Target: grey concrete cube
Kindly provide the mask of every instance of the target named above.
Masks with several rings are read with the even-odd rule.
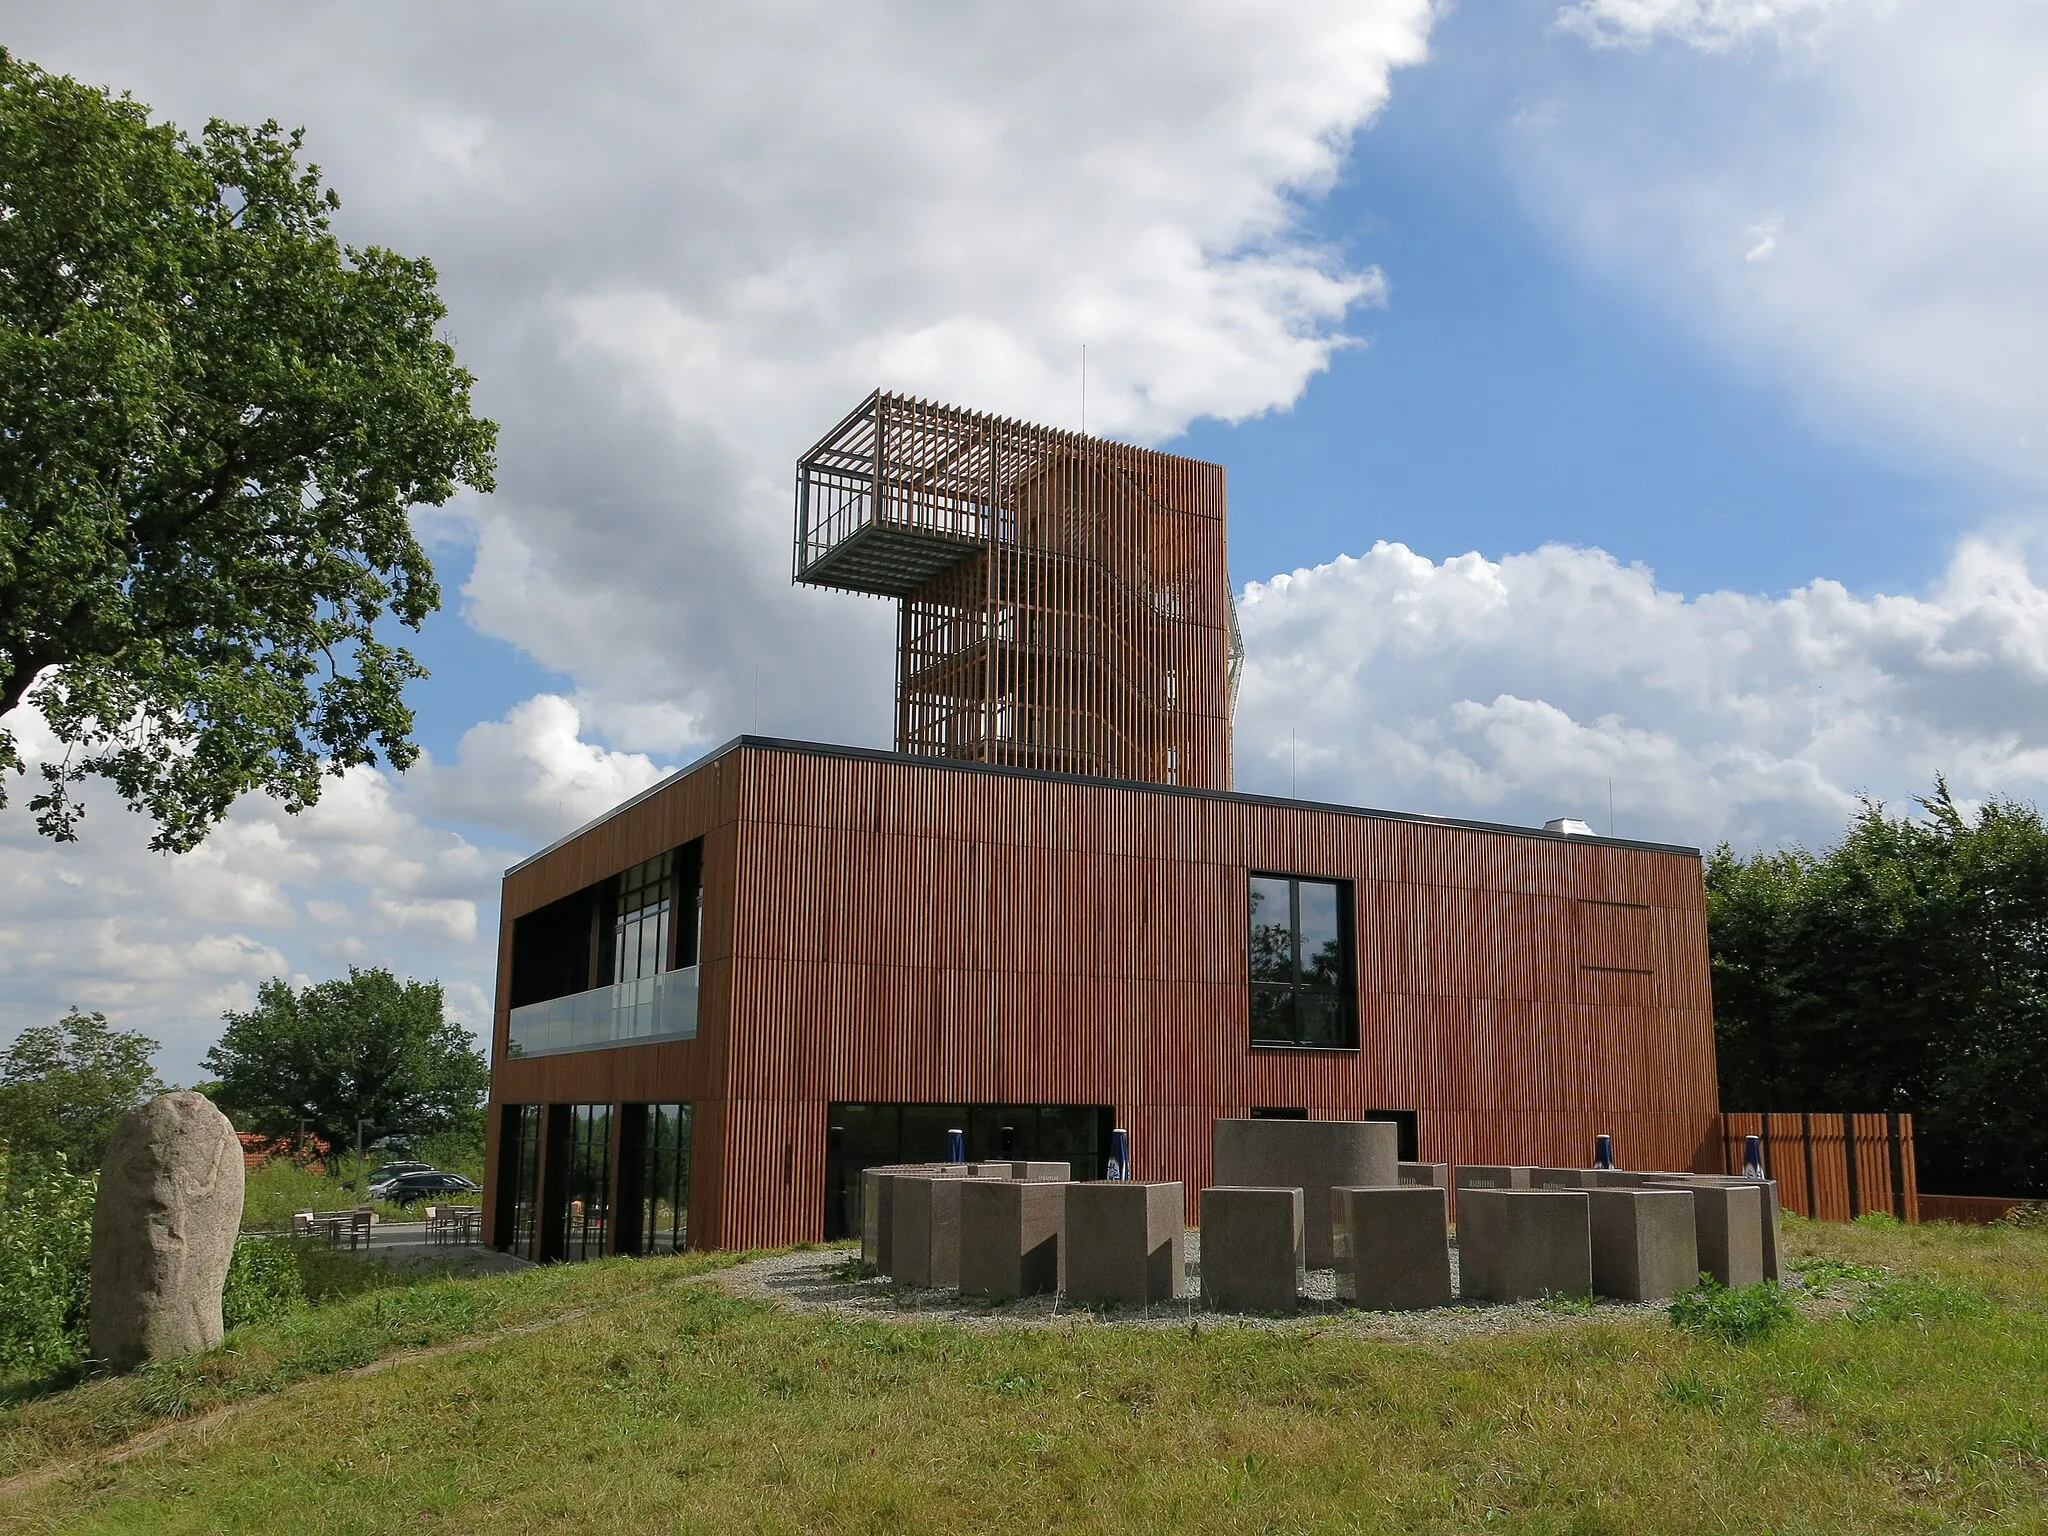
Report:
[[[1735,1288],[1760,1283],[1765,1277],[1763,1263],[1764,1191],[1756,1182],[1733,1181],[1723,1184],[1694,1181],[1689,1190],[1693,1196],[1700,1268],[1725,1286]]]
[[[960,1203],[963,1189],[976,1186],[1001,1187],[996,1181],[977,1180],[950,1174],[893,1174],[891,1274],[901,1284],[926,1288],[949,1288],[958,1285],[960,1249]]]
[[[936,1164],[899,1164],[873,1166],[862,1171],[862,1258],[883,1275],[893,1274],[893,1177],[902,1174],[921,1174],[927,1176],[957,1176],[948,1171],[960,1165]]]
[[[1304,1209],[1301,1188],[1232,1186],[1203,1189],[1200,1200],[1202,1299],[1217,1309],[1256,1312],[1287,1312],[1297,1308],[1302,1281]]]
[[[1461,1165],[1455,1165],[1453,1183],[1456,1190],[1475,1189],[1526,1189],[1530,1187],[1531,1169],[1525,1166],[1491,1165]]]
[[[1636,1188],[1643,1187],[1654,1179],[1654,1175],[1644,1171],[1613,1169],[1585,1170],[1585,1187],[1612,1188]]]
[[[1390,1311],[1449,1306],[1453,1299],[1449,1244],[1447,1190],[1435,1185],[1410,1185],[1395,1188],[1335,1189],[1331,1193],[1337,1296],[1365,1310]]]
[[[1092,1181],[1064,1183],[1063,1292],[1076,1303],[1109,1302],[1135,1307],[1171,1300],[1182,1294],[1185,1263],[1184,1187],[1180,1182]]]
[[[1071,1165],[1067,1162],[1046,1160],[1026,1160],[1012,1162],[1010,1177],[1031,1182],[1052,1182],[1065,1183],[1072,1179]]]
[[[1697,1284],[1699,1258],[1691,1191],[1665,1188],[1596,1188],[1588,1191],[1591,1228],[1593,1290],[1599,1295],[1634,1302],[1666,1299]]]
[[[1052,1293],[1058,1289],[1067,1185],[1049,1182],[975,1179],[958,1184],[958,1286],[962,1294],[1004,1299]]]
[[[1528,1171],[1529,1188],[1581,1188],[1592,1187],[1594,1183],[1593,1171],[1571,1168],[1531,1167]]]
[[[1760,1269],[1762,1278],[1775,1282],[1781,1281],[1781,1210],[1778,1185],[1775,1180],[1751,1180],[1737,1176],[1690,1174],[1655,1175],[1659,1183],[1695,1188],[1705,1185],[1756,1188],[1760,1193],[1758,1204]]]
[[[1298,1188],[1303,1192],[1305,1263],[1313,1269],[1332,1265],[1329,1192],[1334,1187],[1398,1187],[1398,1129],[1392,1122],[1261,1119],[1217,1119],[1213,1125],[1214,1176],[1217,1187]]]
[[[1461,1292],[1466,1298],[1510,1302],[1537,1299],[1552,1294],[1587,1295],[1592,1288],[1589,1192],[1579,1190],[1475,1189],[1460,1190],[1458,1233]]]
[[[1403,1185],[1417,1185],[1448,1189],[1450,1169],[1448,1163],[1401,1162],[1397,1164],[1398,1182]]]

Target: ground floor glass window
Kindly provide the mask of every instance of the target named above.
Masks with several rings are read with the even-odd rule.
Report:
[[[680,1252],[688,1247],[688,1216],[690,1197],[692,1106],[686,1102],[628,1106],[627,1113],[642,1117],[637,1136],[639,1223],[637,1249],[644,1256]]]
[[[610,1161],[612,1106],[605,1104],[580,1104],[559,1107],[567,1118],[566,1153],[559,1190],[551,1202],[556,1207],[561,1233],[559,1257],[570,1261],[603,1256],[610,1217]]]

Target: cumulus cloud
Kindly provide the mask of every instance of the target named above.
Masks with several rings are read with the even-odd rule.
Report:
[[[614,751],[583,739],[581,713],[570,699],[543,693],[518,705],[501,720],[478,723],[463,735],[456,764],[446,769],[430,761],[413,775],[425,806],[444,820],[483,824],[507,830],[529,845],[540,845],[593,818],[658,781],[668,772],[643,754]]]
[[[1863,793],[1901,803],[1927,790],[1940,770],[1962,795],[2048,791],[2048,594],[2016,551],[1971,540],[1925,597],[1857,596],[1826,580],[1773,599],[1723,591],[1690,598],[1600,551],[1551,546],[1494,562],[1473,554],[1434,563],[1395,543],[1248,587],[1241,608],[1249,659],[1239,712],[1239,785],[1318,797],[1527,824],[1572,814],[1607,830],[1609,783],[1620,834],[1703,846],[1726,838],[1743,847],[1832,840]]]
[[[1653,298],[1712,350],[1787,387],[1818,424],[1888,455],[1933,462],[2037,504],[2048,480],[2048,291],[2038,279],[2048,260],[2048,109],[2039,86],[2048,51],[2048,9],[2028,0],[1988,0],[1967,10],[1930,0],[1585,0],[1560,11],[1561,23],[1596,42],[1681,41],[1690,47],[1582,59],[1549,88],[1544,113],[1526,118],[1514,152],[1529,204],[1575,258]]]
[[[1089,347],[1089,425],[1140,439],[1171,435],[1199,415],[1238,419],[1288,404],[1347,338],[1346,315],[1382,292],[1381,276],[1303,233],[1303,201],[1331,183],[1352,139],[1388,99],[1392,71],[1425,57],[1431,0],[1325,0],[1253,11],[1227,1],[920,5],[606,6],[209,3],[164,10],[143,0],[30,0],[10,11],[10,44],[46,65],[122,85],[189,125],[216,114],[307,124],[310,149],[345,196],[343,231],[436,259],[460,349],[504,431],[499,495],[464,505],[480,550],[464,613],[576,681],[586,720],[637,751],[676,752],[752,727],[887,743],[891,628],[884,605],[789,588],[789,487],[794,457],[872,388],[884,385],[1068,425],[1079,417],[1079,349]]]
[[[1809,28],[1836,9],[1843,0],[1580,0],[1560,10],[1557,21],[1560,30],[1579,34],[1598,46],[1643,46],[1661,37],[1672,37],[1703,51],[1724,51],[1738,43],[1762,36],[1784,41],[1801,28]]]
[[[353,964],[443,980],[450,1014],[481,1034],[490,1016],[499,878],[517,857],[658,775],[646,761],[575,740],[576,711],[564,700],[542,697],[470,732],[454,762],[424,761],[405,777],[359,767],[330,782],[319,804],[296,818],[259,796],[243,800],[197,851],[173,857],[148,851],[149,827],[98,786],[89,788],[83,841],[73,845],[48,844],[17,807],[0,815],[0,1036],[50,1021],[71,1005],[98,1010],[163,1042],[160,1069],[176,1080],[193,1081],[226,1009],[247,1007],[261,981],[281,975],[300,985],[342,973]],[[23,711],[21,735],[31,766],[53,746],[32,712]]]

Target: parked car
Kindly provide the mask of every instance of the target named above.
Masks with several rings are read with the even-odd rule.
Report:
[[[480,1193],[480,1186],[462,1175],[428,1169],[403,1173],[381,1185],[371,1186],[371,1198],[403,1206],[423,1200],[454,1199]]]
[[[364,1183],[373,1193],[377,1186],[383,1185],[404,1174],[436,1172],[431,1164],[414,1161],[393,1161],[372,1169]]]

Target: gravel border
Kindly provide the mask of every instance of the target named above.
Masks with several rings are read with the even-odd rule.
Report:
[[[957,1291],[898,1286],[888,1278],[851,1279],[859,1258],[858,1247],[846,1245],[773,1255],[706,1277],[730,1294],[768,1301],[790,1310],[888,1322],[940,1323],[980,1330],[1022,1327],[1038,1329],[1236,1327],[1266,1330],[1329,1332],[1399,1341],[1433,1342],[1631,1319],[1665,1318],[1667,1303],[1470,1302],[1418,1312],[1362,1313],[1335,1299],[1335,1271],[1308,1270],[1301,1309],[1293,1315],[1260,1315],[1218,1311],[1204,1307],[1199,1298],[1199,1232],[1186,1234],[1187,1299],[1145,1308],[1068,1307],[1060,1297],[1042,1296],[1001,1303],[961,1297]],[[1455,1288],[1457,1256],[1453,1246],[1452,1261]]]

